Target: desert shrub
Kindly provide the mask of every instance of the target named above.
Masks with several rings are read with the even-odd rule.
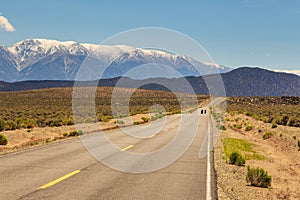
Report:
[[[150,119],[146,117],[141,117],[142,121],[143,119],[143,122],[147,123],[145,122],[149,122]]]
[[[62,125],[74,125],[74,123],[72,119],[64,118],[62,120]]]
[[[81,130],[80,129],[77,133],[78,136],[83,135],[83,131]]]
[[[163,117],[167,115],[166,114],[160,113],[156,114],[154,115],[156,116],[151,116],[150,120],[153,121],[154,121]]]
[[[248,165],[246,179],[247,183],[251,185],[252,186],[267,188],[272,185],[271,184],[272,179],[270,175],[268,175],[267,171],[261,168],[252,168],[249,166]]]
[[[172,114],[181,114],[181,110],[175,110],[177,111],[173,111]]]
[[[120,120],[116,120],[115,123],[118,124],[124,124],[124,121]]]
[[[5,122],[4,129],[7,130],[15,130],[16,128],[16,123],[14,121],[10,120],[9,120]]]
[[[273,136],[273,133],[271,132],[265,132],[263,135],[263,139],[268,139]]]
[[[245,131],[248,131],[252,130],[253,127],[251,125],[247,125],[249,126],[246,126]]]
[[[35,127],[36,125],[36,121],[33,120],[28,118],[24,118],[26,119],[18,119],[17,122],[17,127],[23,128],[27,128],[30,129]]]
[[[297,143],[299,148],[300,150],[300,141],[299,139]]]
[[[226,130],[226,127],[223,125],[221,125],[217,127],[221,130]]]
[[[260,129],[257,131],[260,133],[263,131]]]
[[[135,125],[139,125],[141,123],[137,121],[134,121],[133,124]]]
[[[252,117],[257,120],[278,125],[285,125],[289,126],[300,127],[300,109],[299,105],[300,99],[299,97],[263,97],[265,98],[257,97],[254,98],[250,97],[230,97],[227,102],[227,108],[228,112],[236,112],[237,114],[241,114],[248,113]]]
[[[0,145],[7,145],[8,141],[7,139],[4,135],[0,134]]]
[[[110,120],[111,119],[114,117],[110,116],[102,116],[101,119],[102,122],[109,122]]]
[[[245,164],[245,160],[241,154],[237,152],[232,152],[229,157],[229,163],[234,165],[241,166]]]
[[[69,135],[70,137],[74,136],[78,136],[78,132],[76,131],[70,131]]]
[[[277,128],[277,124],[272,124],[271,128]]]
[[[3,131],[5,128],[5,121],[2,119],[0,119],[0,131]]]
[[[64,132],[63,135],[63,137],[67,137],[68,135],[68,133]]]
[[[96,123],[97,121],[97,119],[93,118],[87,118],[82,121],[85,123]]]
[[[51,119],[46,121],[46,125],[52,127],[58,127],[63,125],[61,120],[57,119]]]
[[[153,121],[155,121],[157,118],[155,116],[151,116],[150,120]]]
[[[242,128],[242,124],[234,124],[233,126],[238,129],[241,129]]]
[[[290,118],[288,122],[288,126],[300,127],[300,118],[295,116],[294,116]]]

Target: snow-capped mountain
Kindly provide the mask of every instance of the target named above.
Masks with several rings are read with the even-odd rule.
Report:
[[[103,73],[101,77],[109,78],[126,75],[132,78],[166,77],[197,76],[230,71],[230,68],[213,64],[202,63],[184,55],[176,55],[162,51],[136,48],[128,46],[113,46],[89,44],[82,44],[71,41],[62,42],[54,40],[38,39],[28,39],[17,43],[10,47],[0,46],[0,80],[9,81],[38,80],[75,80],[78,71],[83,62],[87,63],[91,63],[89,74],[93,76],[87,76],[87,79],[95,79],[99,78],[98,67],[98,63],[107,63],[108,69]],[[139,67],[135,70],[138,65]]]
[[[10,82],[14,80],[18,74],[17,65],[13,56],[7,48],[8,47],[2,46],[0,46],[0,80],[5,80]]]

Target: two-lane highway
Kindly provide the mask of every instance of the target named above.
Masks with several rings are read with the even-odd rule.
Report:
[[[88,146],[89,152],[85,147],[88,143],[83,144],[79,138],[51,144],[21,152],[0,157],[0,172],[1,176],[0,183],[0,199],[113,199],[207,199],[207,157],[199,159],[199,151],[207,133],[209,114],[200,116],[199,124],[192,122],[188,125],[186,121],[180,121],[181,115],[167,116],[164,124],[157,134],[144,133],[148,131],[141,131],[140,127],[130,127],[126,128],[122,131],[118,129],[90,135],[83,137],[92,138],[93,143]],[[191,144],[180,158],[168,166],[159,170],[147,173],[131,173],[123,172],[110,168],[98,161],[89,153],[96,149],[101,151],[104,160],[120,162],[123,154],[130,152],[134,152],[138,154],[150,152],[156,152],[164,148],[168,144],[173,141],[179,129],[183,127],[186,134],[195,129],[195,125],[198,127],[196,136]],[[141,159],[121,163],[120,166],[130,167],[130,169],[139,169],[144,165],[155,165],[155,162],[164,162],[164,157],[157,159],[150,160],[145,157],[145,160]],[[107,136],[112,143],[118,146],[117,151],[109,152],[109,148],[95,140],[101,134]],[[124,130],[131,133],[140,132],[140,138],[135,138],[123,133]],[[213,200],[215,197],[215,188],[213,183],[210,189]],[[160,123],[161,118],[155,123]]]

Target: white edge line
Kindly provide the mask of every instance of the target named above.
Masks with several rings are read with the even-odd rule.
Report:
[[[210,123],[207,124],[209,124],[208,126],[208,130],[207,137],[208,135],[207,142],[208,142],[207,147],[208,145],[207,154],[207,167],[206,184],[206,200],[210,200],[212,199],[211,194],[211,171],[210,154]]]

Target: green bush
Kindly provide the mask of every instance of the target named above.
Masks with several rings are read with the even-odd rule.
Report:
[[[14,121],[10,120],[9,120],[5,122],[5,130],[15,130],[16,128],[16,123]]]
[[[5,128],[5,121],[2,119],[0,119],[0,131],[3,131]]]
[[[149,122],[150,119],[146,117],[141,117],[142,121],[143,119],[143,122],[147,123],[145,122]]]
[[[229,157],[229,163],[234,165],[241,166],[245,164],[245,160],[240,153],[236,152],[232,152]]]
[[[241,129],[242,128],[242,124],[234,124],[233,126],[238,129]]]
[[[76,131],[70,131],[69,135],[70,137],[74,136],[78,136],[78,132]]]
[[[124,124],[124,121],[120,120],[116,120],[115,123],[118,124]]]
[[[299,139],[297,143],[298,143],[299,150],[300,148],[300,140]]]
[[[77,133],[78,136],[83,135],[83,131],[81,130],[80,129]]]
[[[226,130],[226,127],[223,125],[221,125],[217,127],[221,130]]]
[[[137,121],[136,121],[132,123],[134,124],[132,125],[139,125],[141,123]]]
[[[252,130],[253,127],[250,125],[248,125],[245,129],[245,131],[248,131]]]
[[[8,142],[6,137],[4,135],[0,134],[0,145],[7,145]]]
[[[277,128],[277,124],[272,124],[271,128]]]
[[[263,131],[260,129],[257,131],[260,133]]]
[[[112,120],[113,118],[113,117],[109,115],[105,116],[102,116],[101,119],[102,122],[109,122],[111,118]]]
[[[246,179],[247,183],[251,185],[252,186],[267,188],[272,185],[271,184],[272,179],[270,175],[268,175],[267,171],[261,168],[252,168],[249,166],[248,165]]]
[[[267,132],[263,134],[263,139],[265,139],[263,140],[268,139],[273,136],[273,133],[271,132]]]
[[[64,132],[63,135],[63,137],[67,137],[68,135],[68,133]]]

